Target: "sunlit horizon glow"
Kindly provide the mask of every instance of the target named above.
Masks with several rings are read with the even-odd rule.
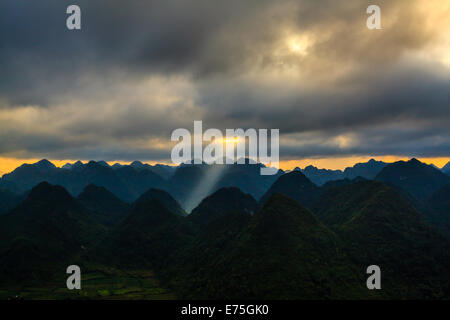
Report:
[[[362,163],[373,159],[390,163],[398,161],[407,161],[411,159],[410,157],[392,156],[353,156],[351,157],[323,158],[317,158],[290,160],[280,160],[280,164],[279,168],[283,170],[292,170],[298,167],[302,169],[310,165],[314,166],[320,169],[341,170],[353,166],[357,163]],[[42,160],[37,158],[23,159],[0,157],[0,177],[3,175],[11,172],[22,164],[32,164]],[[427,164],[432,164],[439,168],[441,168],[450,162],[450,157],[436,157],[432,158],[428,157],[417,157],[418,160]],[[68,163],[74,164],[76,161],[80,161],[84,164],[92,160],[84,159],[80,160],[68,159],[47,159],[57,167],[61,167]],[[153,165],[160,164],[172,166],[177,166],[169,161],[144,161],[142,163]],[[119,160],[115,161],[105,161],[111,166],[116,163],[127,165],[131,164],[134,161],[128,161]],[[99,161],[102,159],[94,160],[95,161]]]

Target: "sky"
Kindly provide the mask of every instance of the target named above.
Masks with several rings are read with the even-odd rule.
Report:
[[[208,0],[162,1],[78,0],[64,1],[2,0],[0,4],[0,173],[4,173],[21,163],[43,158],[59,163],[81,159],[127,162],[135,160],[170,163],[171,132],[179,127],[193,130],[193,120],[203,120],[203,128],[255,128],[280,129],[281,168],[289,169],[309,163],[334,169],[372,158],[397,160],[415,157],[442,167],[450,158],[450,0],[398,0],[380,1],[246,0],[212,1]],[[76,3],[81,9],[81,30],[70,31],[66,27],[66,7]],[[381,9],[381,30],[368,30],[366,7],[376,3]]]

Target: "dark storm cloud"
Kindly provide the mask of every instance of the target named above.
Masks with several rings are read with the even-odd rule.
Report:
[[[82,31],[69,31],[66,27],[66,8],[74,1],[60,1],[46,0],[38,1],[24,0],[19,3],[13,0],[4,0],[0,13],[0,67],[3,72],[0,81],[0,93],[14,103],[47,103],[52,97],[70,89],[83,76],[91,73],[95,76],[106,76],[116,70],[125,70],[137,76],[150,72],[169,73],[177,73],[186,70],[198,74],[221,68],[221,66],[213,66],[214,61],[205,55],[209,45],[220,32],[221,28],[235,20],[245,19],[265,6],[268,1],[238,1],[216,2],[204,0],[172,1],[141,1],[136,0],[124,2],[120,0],[80,0],[75,3],[80,6],[82,14]]]
[[[441,44],[439,36],[448,28],[448,8],[434,1],[381,1],[383,30],[370,31],[365,26],[367,1],[307,1],[221,1],[199,0],[140,1],[98,0],[59,1],[3,0],[0,5],[0,155],[32,157],[120,160],[145,159],[167,159],[170,155],[169,133],[180,126],[192,129],[193,120],[204,120],[204,128],[279,128],[281,133],[281,156],[287,158],[344,155],[381,155],[450,156],[450,92],[450,71],[439,55],[424,59],[419,53],[429,53]],[[78,4],[82,11],[82,31],[68,31],[65,26],[66,9],[69,4]]]
[[[208,106],[212,110],[216,108],[221,111],[208,113],[211,125],[218,126],[231,125],[237,123],[241,126],[246,126],[250,123],[257,127],[266,128],[281,128],[284,133],[288,133],[302,131],[343,128],[359,129],[369,126],[402,121],[433,122],[450,123],[450,75],[438,75],[436,70],[429,70],[433,65],[419,67],[415,66],[406,66],[385,71],[382,75],[378,75],[372,78],[373,73],[369,71],[353,76],[345,82],[353,84],[364,83],[364,90],[358,90],[355,95],[354,87],[346,88],[345,83],[340,91],[325,86],[307,92],[299,91],[295,87],[280,94],[276,90],[270,91],[264,86],[257,87],[250,83],[237,83],[230,87],[221,86],[215,83],[206,85],[200,95],[203,104]]]

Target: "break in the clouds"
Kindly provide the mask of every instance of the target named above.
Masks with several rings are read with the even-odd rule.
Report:
[[[347,155],[450,156],[450,1],[403,0],[375,1],[381,8],[382,30],[368,30],[366,8],[373,2],[355,0],[239,1],[182,0],[156,1],[83,0],[71,1],[3,0],[0,5],[0,156],[64,159],[147,160],[164,160],[170,158],[170,132],[179,127],[192,128],[193,120],[203,120],[204,127],[229,128],[280,128],[280,156],[285,159]],[[69,32],[66,27],[66,7],[71,4],[80,5],[82,13],[82,30]]]

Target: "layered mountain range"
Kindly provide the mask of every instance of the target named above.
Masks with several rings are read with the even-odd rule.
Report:
[[[352,180],[358,177],[362,177],[368,179],[372,179],[388,164],[384,162],[372,159],[365,163],[357,163],[352,167],[348,167],[343,170],[339,170],[319,169],[313,166],[308,166],[303,169],[298,168],[298,167],[293,170],[300,171],[314,183],[320,186],[324,184],[329,181],[348,179]]]
[[[218,166],[198,165],[182,165],[165,177],[147,167],[115,166],[94,162],[57,168],[47,161],[22,166],[2,178],[0,192],[0,296],[20,295],[23,287],[44,288],[65,276],[65,267],[74,263],[94,273],[116,270],[129,274],[144,270],[155,275],[160,286],[173,293],[176,298],[208,299],[449,299],[450,292],[450,177],[432,166],[411,159],[386,165],[369,179],[366,172],[316,185],[300,170],[264,177],[259,175],[259,164]],[[382,290],[368,290],[366,286],[366,267],[377,264],[382,269]],[[66,287],[63,280],[57,289],[43,289],[42,298]],[[134,284],[119,290],[137,290]],[[108,296],[103,290],[97,298]],[[114,284],[117,278],[107,278]]]

